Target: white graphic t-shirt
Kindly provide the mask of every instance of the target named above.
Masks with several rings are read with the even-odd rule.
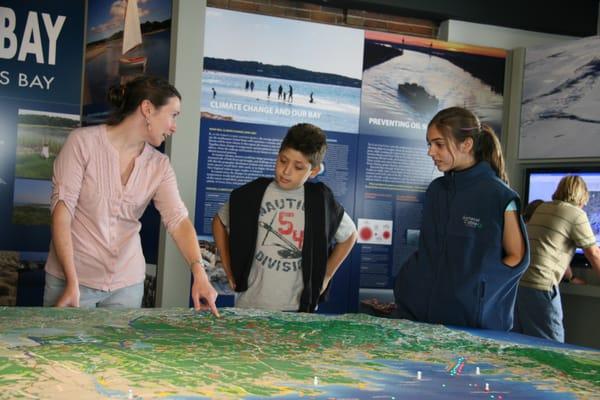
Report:
[[[248,288],[245,292],[237,293],[235,307],[288,311],[297,311],[300,303],[300,297],[303,287],[301,263],[304,234],[304,187],[292,190],[283,190],[273,181],[269,185],[264,193],[259,214],[256,249],[248,280]],[[335,236],[336,241],[345,241],[355,229],[354,223],[345,212],[343,221]],[[227,202],[219,211],[218,216],[228,229],[229,223],[229,205]],[[229,251],[235,251],[234,243]]]

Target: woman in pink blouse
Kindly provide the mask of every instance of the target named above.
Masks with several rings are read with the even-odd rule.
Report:
[[[52,223],[52,240],[46,267],[46,284],[44,296],[44,305],[83,307],[140,307],[143,295],[143,284],[146,267],[139,234],[141,226],[139,220],[151,199],[159,211],[163,222],[193,272],[192,299],[196,310],[207,309],[219,316],[215,303],[217,295],[204,270],[196,233],[185,206],[180,197],[174,172],[167,156],[154,149],[176,131],[176,118],[180,112],[180,93],[164,79],[142,76],[119,87],[110,88],[109,99],[114,107],[113,115],[107,124],[76,129],[69,136],[54,163],[53,188],[51,201]]]

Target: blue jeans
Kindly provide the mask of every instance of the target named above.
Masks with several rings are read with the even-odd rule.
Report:
[[[144,282],[139,283],[113,291],[104,291],[79,285],[80,295],[80,308],[86,308],[106,307],[113,308],[139,308],[141,307],[144,290]],[[62,294],[66,285],[65,280],[56,277],[50,274],[46,273],[46,277],[44,295],[44,306],[54,306]]]
[[[557,286],[553,286],[552,290],[546,291],[531,288],[527,287],[519,286],[518,291],[515,309],[515,326],[514,331],[528,335],[554,340],[560,342],[564,342],[563,314],[560,294]]]

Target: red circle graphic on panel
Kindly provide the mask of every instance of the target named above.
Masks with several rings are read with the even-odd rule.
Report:
[[[363,241],[367,241],[371,239],[373,235],[373,232],[371,228],[369,227],[364,227],[362,228],[361,228],[359,233],[360,237]]]

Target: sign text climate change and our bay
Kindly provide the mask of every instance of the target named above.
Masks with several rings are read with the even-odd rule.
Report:
[[[288,398],[306,397],[315,398],[516,399],[596,399],[600,390],[600,352],[513,343],[481,337],[441,326],[378,318],[360,314],[331,316],[232,309],[223,309],[221,318],[185,309],[91,310],[39,308],[0,308],[0,398],[263,398],[267,397]]]

